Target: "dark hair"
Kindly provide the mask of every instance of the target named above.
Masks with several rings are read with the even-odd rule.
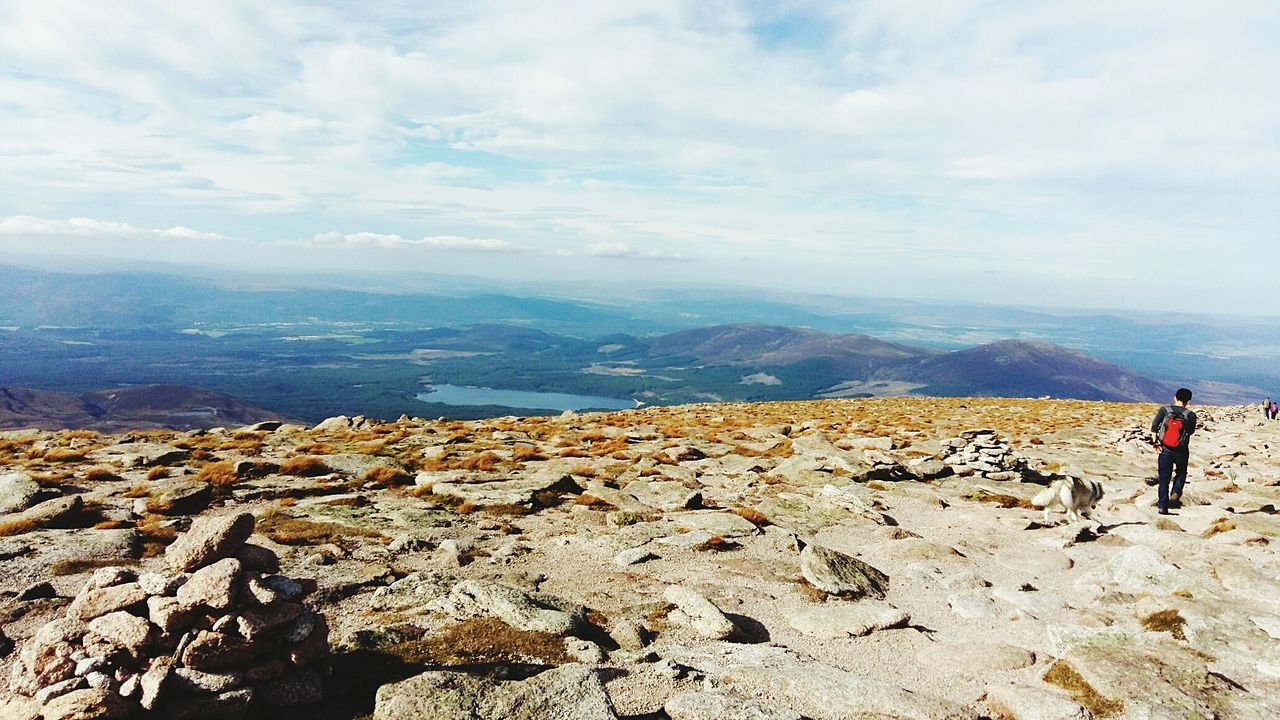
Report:
[[[1180,402],[1186,403],[1192,399],[1192,391],[1187,388],[1179,388],[1175,394],[1175,399]]]

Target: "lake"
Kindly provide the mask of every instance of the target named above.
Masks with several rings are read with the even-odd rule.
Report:
[[[432,386],[431,391],[415,395],[415,399],[426,402],[454,405],[493,405],[524,409],[578,410],[591,409],[617,410],[635,408],[636,404],[633,400],[563,393],[534,392],[441,384]]]

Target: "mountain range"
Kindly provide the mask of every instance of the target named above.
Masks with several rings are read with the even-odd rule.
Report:
[[[35,428],[47,430],[68,429],[92,429],[104,432],[161,428],[185,430],[223,426],[235,427],[283,418],[277,414],[228,395],[200,388],[169,385],[147,385],[117,388],[78,395],[57,391],[26,388],[0,387],[0,429]]]

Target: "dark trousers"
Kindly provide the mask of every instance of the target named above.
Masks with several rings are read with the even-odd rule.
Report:
[[[1158,504],[1161,511],[1168,510],[1170,483],[1171,476],[1173,480],[1172,494],[1180,500],[1186,479],[1189,456],[1189,448],[1161,448],[1158,458]]]

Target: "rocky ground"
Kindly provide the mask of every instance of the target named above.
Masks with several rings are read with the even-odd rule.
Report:
[[[333,418],[314,428],[271,424],[205,432],[9,432],[0,434],[0,666],[11,680],[0,702],[5,720],[129,717],[488,718],[815,718],[1062,718],[1280,718],[1280,567],[1273,541],[1280,532],[1280,466],[1269,446],[1280,429],[1252,408],[1203,408],[1183,507],[1163,518],[1153,511],[1155,453],[1142,439],[1155,406],[1060,401],[885,399],[694,406],[469,422]],[[1107,492],[1092,521],[1044,523],[1028,501],[1046,482],[1067,473],[1099,478]]]

